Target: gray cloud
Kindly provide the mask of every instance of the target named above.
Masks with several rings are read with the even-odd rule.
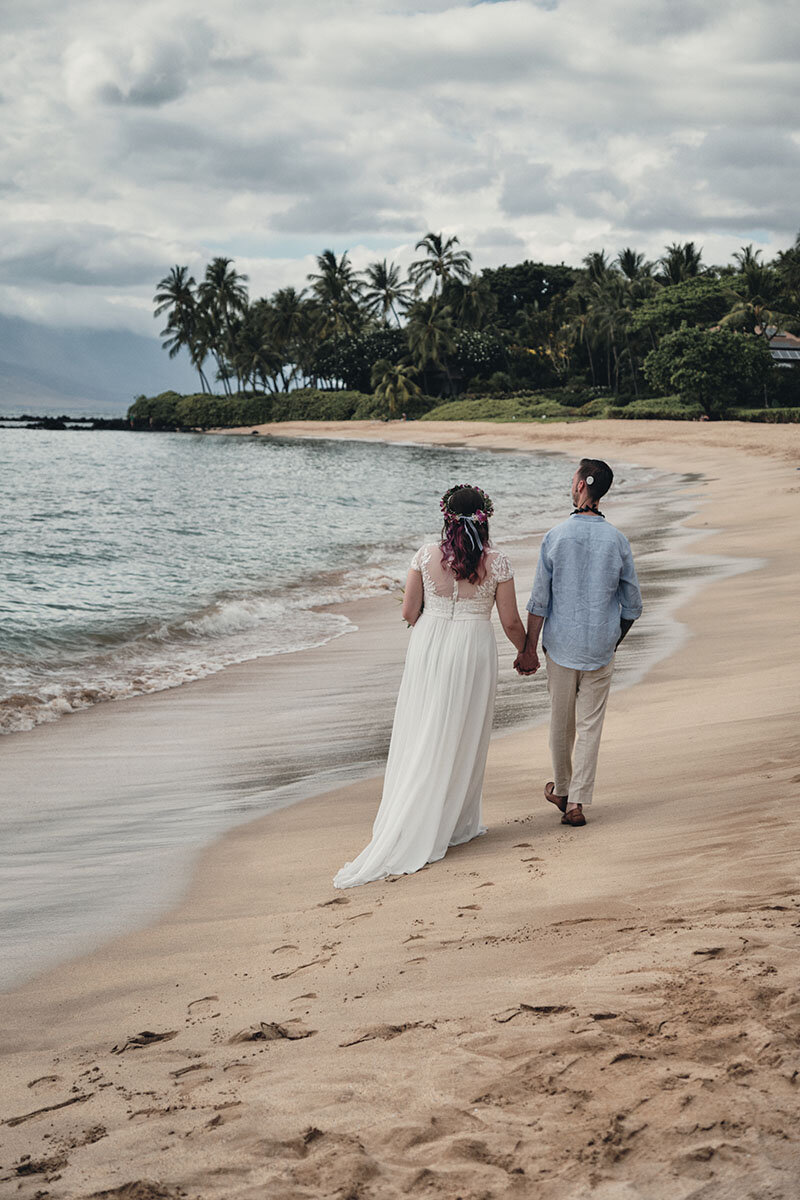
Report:
[[[513,159],[507,163],[500,199],[503,212],[510,217],[530,216],[553,209],[555,196],[552,167],[544,162],[536,162]]]
[[[42,284],[65,284],[83,287],[134,287],[151,282],[161,268],[166,247],[142,236],[132,236],[121,234],[113,228],[89,224],[69,225],[55,223],[39,229],[11,229],[6,246],[0,246],[0,280],[11,283],[24,281],[28,286]]]
[[[290,6],[276,0],[173,0],[157,9],[128,0],[8,1],[2,37],[4,142],[0,148],[0,177],[10,234],[0,249],[0,310],[35,318],[153,329],[150,304],[154,282],[176,261],[201,271],[203,260],[236,244],[270,249],[241,265],[256,279],[302,287],[309,262],[328,240],[346,239],[359,263],[369,261],[371,244],[406,265],[414,256],[413,245],[429,227],[455,234],[487,266],[525,256],[577,263],[591,249],[634,242],[653,259],[667,241],[702,238],[710,260],[724,261],[748,231],[759,231],[767,256],[793,240],[799,224],[800,136],[796,115],[796,59],[800,54],[800,32],[790,0],[763,0],[749,8],[733,0],[702,6],[691,0],[559,0],[484,0],[356,0],[344,7],[317,0]]]

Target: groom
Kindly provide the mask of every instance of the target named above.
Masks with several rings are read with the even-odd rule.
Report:
[[[642,611],[641,597],[628,539],[599,513],[598,502],[608,492],[614,476],[610,466],[601,460],[582,459],[572,479],[573,514],[544,535],[528,610],[527,641],[514,664],[520,675],[533,675],[540,666],[537,647],[541,631],[551,706],[550,745],[555,780],[545,786],[545,797],[562,812],[562,825],[585,826],[584,807],[591,804],[601,734],[612,677],[616,649]]]

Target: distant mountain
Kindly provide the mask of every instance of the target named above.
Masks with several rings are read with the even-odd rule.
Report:
[[[198,378],[183,354],[171,361],[156,339],[122,331],[52,328],[24,320],[0,316],[0,413],[10,414],[67,412],[71,415],[122,415],[138,393],[153,394],[170,389],[183,392],[198,391]]]

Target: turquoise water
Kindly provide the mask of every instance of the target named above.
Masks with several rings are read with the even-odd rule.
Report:
[[[438,531],[438,496],[454,482],[479,483],[494,497],[497,512],[492,535],[499,541],[540,529],[566,508],[571,467],[560,455],[519,455],[349,441],[316,441],[167,434],[0,429],[0,516],[4,581],[0,603],[0,732],[21,731],[97,702],[169,688],[251,658],[302,649],[348,631],[345,616],[315,610],[318,605],[398,586],[415,546]],[[647,472],[631,468],[616,484],[618,494],[645,478]]]

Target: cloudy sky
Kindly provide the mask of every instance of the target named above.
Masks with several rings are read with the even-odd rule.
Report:
[[[669,241],[695,239],[709,262],[725,262],[743,242],[756,242],[768,256],[792,243],[800,227],[800,21],[794,0],[516,0],[453,3],[439,0],[159,0],[3,0],[0,45],[0,198],[5,216],[0,233],[0,312],[43,323],[157,333],[150,303],[155,283],[174,263],[189,264],[196,276],[212,255],[227,254],[250,276],[252,296],[303,283],[317,252],[348,249],[357,267],[384,256],[408,264],[418,238],[428,230],[456,233],[479,267],[532,258],[577,264],[590,249],[634,246],[655,258]]]

